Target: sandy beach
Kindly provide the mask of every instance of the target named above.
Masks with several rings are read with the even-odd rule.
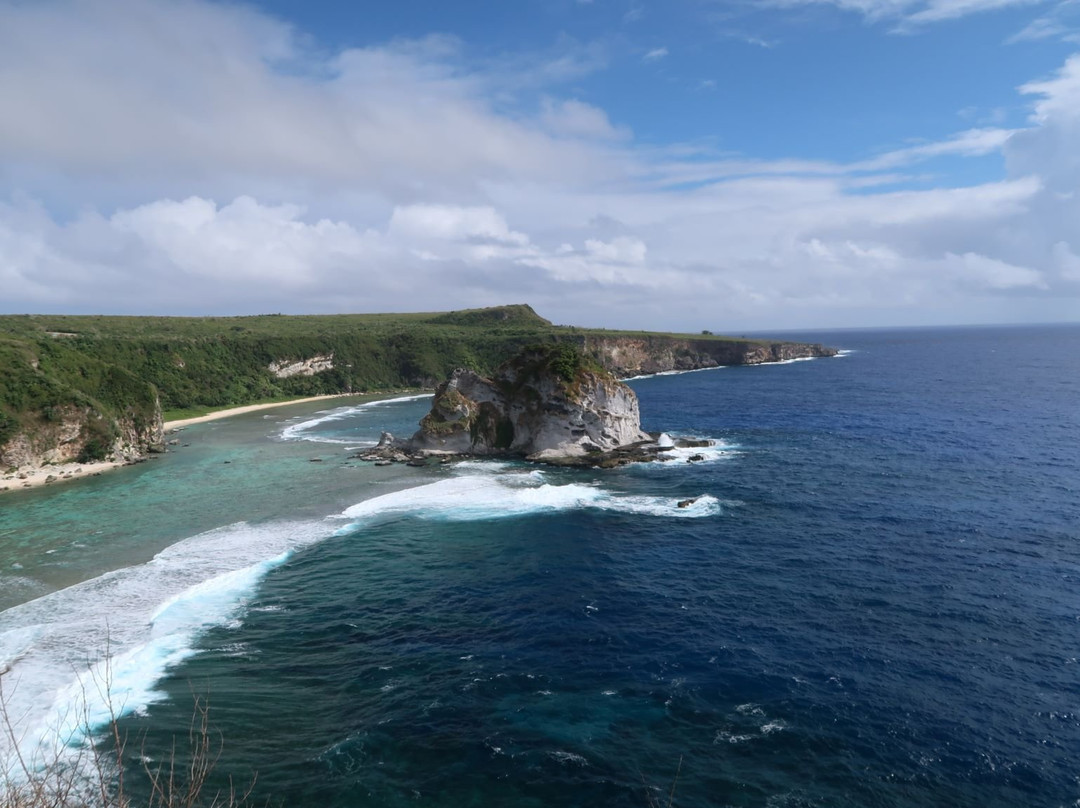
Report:
[[[0,494],[49,485],[93,475],[128,465],[125,461],[103,461],[86,463],[61,463],[48,465],[37,468],[23,467],[0,477]],[[179,428],[217,420],[237,415],[302,403],[343,398],[353,398],[367,394],[345,393],[302,398],[285,401],[232,407],[197,417],[167,421],[163,424],[166,434]],[[395,393],[385,393],[389,397]]]
[[[104,462],[77,463],[73,462],[48,465],[38,468],[20,468],[15,472],[3,475],[0,479],[0,492],[30,488],[93,475],[124,466],[124,462],[102,461]]]
[[[174,420],[164,422],[164,429],[168,432],[169,430],[212,421],[232,416],[290,405],[316,401],[358,396],[364,394],[344,393],[309,397],[277,402],[240,406],[221,410],[201,416]]]

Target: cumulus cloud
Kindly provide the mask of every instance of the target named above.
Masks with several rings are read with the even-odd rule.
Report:
[[[53,0],[0,6],[0,93],[7,105],[0,119],[0,309],[176,313],[441,309],[526,300],[559,322],[683,329],[1013,319],[1021,312],[1044,319],[1074,317],[1080,290],[1080,56],[1020,89],[1032,116],[1022,129],[976,128],[851,164],[719,155],[705,149],[645,146],[586,99],[561,97],[555,72],[520,80],[547,82],[538,101],[521,101],[504,71],[467,69],[461,43],[441,37],[331,53],[308,51],[301,34],[249,8],[185,0]],[[1003,153],[1007,172],[999,181],[966,187],[894,190],[908,168],[936,158],[960,159]],[[843,0],[868,15],[914,16],[921,9],[959,9],[962,3]]]
[[[438,37],[327,54],[305,50],[302,37],[287,26],[247,8],[187,0],[86,0],[75,2],[54,1],[0,6],[0,93],[7,111],[0,119],[0,151],[5,161],[80,176],[132,175],[159,182],[236,177],[232,190],[244,193],[248,182],[274,180],[333,188],[364,186],[398,197],[411,193],[467,190],[482,181],[507,177],[542,179],[603,176],[616,171],[603,154],[559,140],[529,122],[494,112],[487,85],[496,81],[459,68],[453,41]],[[564,52],[548,68],[554,72],[571,70],[577,55]],[[587,127],[573,134],[587,137]]]

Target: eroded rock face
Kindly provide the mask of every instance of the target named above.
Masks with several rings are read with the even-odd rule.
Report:
[[[110,421],[90,407],[65,406],[53,410],[51,419],[37,423],[32,430],[22,430],[0,447],[0,468],[33,469],[52,464],[95,459],[105,459],[118,462],[129,462],[145,457],[148,452],[165,452],[162,418],[159,403],[155,402],[154,414],[150,419],[127,416]],[[101,457],[87,458],[88,445],[103,433],[109,437],[96,452]],[[107,423],[104,431],[94,428]]]
[[[681,371],[726,366],[759,364],[803,358],[836,356],[837,350],[822,345],[790,342],[775,342],[733,339],[704,339],[680,338],[667,335],[647,335],[639,337],[590,335],[582,338],[580,347],[620,378],[671,371]]]
[[[295,376],[311,376],[334,368],[333,360],[334,356],[330,353],[326,355],[317,355],[308,359],[294,360],[285,359],[271,362],[267,367],[276,378],[283,379]]]
[[[652,440],[641,429],[637,397],[632,390],[603,370],[588,366],[577,352],[564,346],[551,346],[527,351],[502,366],[490,380],[464,368],[454,371],[449,380],[437,388],[431,412],[421,421],[421,429],[412,437],[411,448],[416,451],[485,455],[510,454],[543,460],[572,457],[611,451],[620,447]]]

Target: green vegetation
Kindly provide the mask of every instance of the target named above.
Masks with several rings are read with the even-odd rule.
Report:
[[[552,371],[565,382],[570,383],[576,378],[582,366],[582,356],[575,346],[568,344],[561,344],[551,348],[547,354],[547,361]]]
[[[750,341],[703,335],[668,335],[555,326],[524,304],[483,309],[432,313],[287,316],[278,314],[204,318],[37,315],[0,316],[0,450],[13,435],[38,432],[51,421],[70,421],[79,413],[84,421],[83,456],[90,460],[105,453],[122,428],[128,436],[156,419],[158,404],[172,418],[199,415],[225,407],[337,393],[359,393],[435,386],[456,367],[468,367],[486,376],[526,346],[554,347],[553,368],[569,384],[588,362],[598,367],[592,354],[598,343],[623,338],[642,340],[647,350],[670,345],[671,339],[692,340],[695,352],[724,353],[723,363],[737,363]],[[331,366],[309,375],[284,376],[271,370],[271,364],[310,360],[316,357],[332,357]]]
[[[567,342],[535,344],[526,346],[518,356],[511,361],[514,373],[504,376],[497,376],[496,381],[509,398],[536,397],[539,402],[539,394],[535,392],[535,388],[543,378],[553,376],[561,381],[566,394],[572,401],[577,398],[586,373],[590,373],[612,378],[610,372],[599,363],[594,357],[584,353],[573,343]]]
[[[82,447],[75,459],[82,462],[105,459],[118,435],[118,423],[122,421],[133,431],[143,433],[151,429],[157,418],[157,393],[153,385],[120,365],[102,361],[95,352],[82,350],[69,342],[47,338],[41,341],[8,337],[0,334],[0,447],[21,432],[33,434],[60,429],[65,421],[81,424],[78,445]]]

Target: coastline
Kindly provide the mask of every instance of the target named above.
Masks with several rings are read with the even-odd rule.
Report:
[[[97,461],[85,463],[68,462],[35,467],[22,467],[0,477],[0,495],[51,485],[85,477],[100,475],[105,472],[142,462],[148,458],[144,457],[133,461]],[[384,392],[380,393],[345,393],[306,397],[292,400],[240,406],[224,409],[201,416],[163,422],[164,433],[168,434],[188,426],[227,418],[232,416],[292,405],[333,399],[369,397],[373,400],[393,397],[402,393]]]
[[[0,478],[0,494],[12,491],[23,490],[79,478],[97,475],[130,464],[124,461],[95,461],[86,463],[68,462],[33,468],[23,467]]]
[[[323,400],[328,400],[351,397],[359,397],[369,395],[383,395],[381,394],[351,393],[338,393],[294,399],[283,401],[239,406],[220,410],[202,416],[166,421],[162,425],[166,432],[191,425],[209,422],[237,415],[285,406]]]

